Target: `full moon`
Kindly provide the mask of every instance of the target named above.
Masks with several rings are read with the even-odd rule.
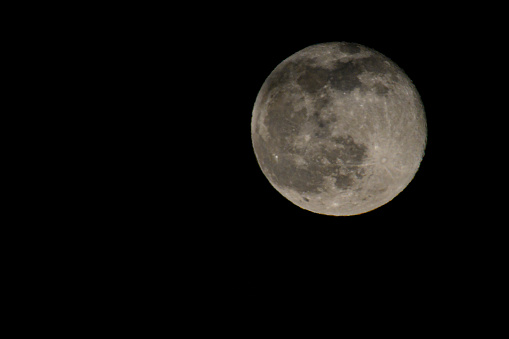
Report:
[[[427,130],[424,108],[417,90],[404,71],[388,58],[375,50],[358,44],[346,42],[332,42],[309,46],[288,57],[275,68],[262,85],[254,105],[251,127],[252,144],[260,168],[272,186],[287,199],[301,208],[315,213],[338,216],[356,215],[368,212],[383,206],[404,190],[414,177],[422,160],[426,144]]]

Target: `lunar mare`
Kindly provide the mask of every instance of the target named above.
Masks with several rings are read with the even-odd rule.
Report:
[[[335,42],[310,46],[290,56],[277,66],[262,85],[254,105],[251,129],[253,147],[260,167],[272,186],[295,205],[312,212],[329,215],[355,215],[373,210],[387,203],[400,193],[411,181],[417,172],[425,150],[427,130],[424,108],[416,88],[406,74],[391,60],[378,52],[356,43]]]

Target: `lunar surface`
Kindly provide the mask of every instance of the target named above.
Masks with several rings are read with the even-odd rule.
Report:
[[[395,198],[414,178],[424,154],[427,135],[425,112],[417,90],[406,74],[392,61],[377,51],[358,44],[342,42],[334,42],[313,45],[293,54],[276,67],[263,84],[255,101],[251,129],[253,148],[261,169],[273,187],[294,204],[304,209],[320,214],[341,216],[362,214],[380,207]]]

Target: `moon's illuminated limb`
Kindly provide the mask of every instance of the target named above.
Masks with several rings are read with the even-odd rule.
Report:
[[[351,215],[364,213],[377,208],[391,200],[405,188],[415,175],[423,155],[426,142],[426,123],[424,110],[418,94],[411,81],[398,66],[381,54],[364,46],[348,43],[329,43],[310,46],[296,53],[285,60],[269,75],[258,94],[253,111],[252,130],[253,145],[260,167],[272,185],[284,196],[298,206],[317,213],[336,215]]]

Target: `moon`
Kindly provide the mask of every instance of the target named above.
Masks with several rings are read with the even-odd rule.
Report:
[[[371,211],[385,205],[405,189],[415,176],[424,155],[427,136],[427,126],[423,104],[415,87],[403,70],[387,57],[374,50],[359,44],[347,42],[329,42],[310,46],[295,53],[280,63],[268,76],[257,95],[253,110],[251,133],[254,152],[260,168],[272,186],[283,196],[297,206],[315,213],[337,216],[357,215]]]

